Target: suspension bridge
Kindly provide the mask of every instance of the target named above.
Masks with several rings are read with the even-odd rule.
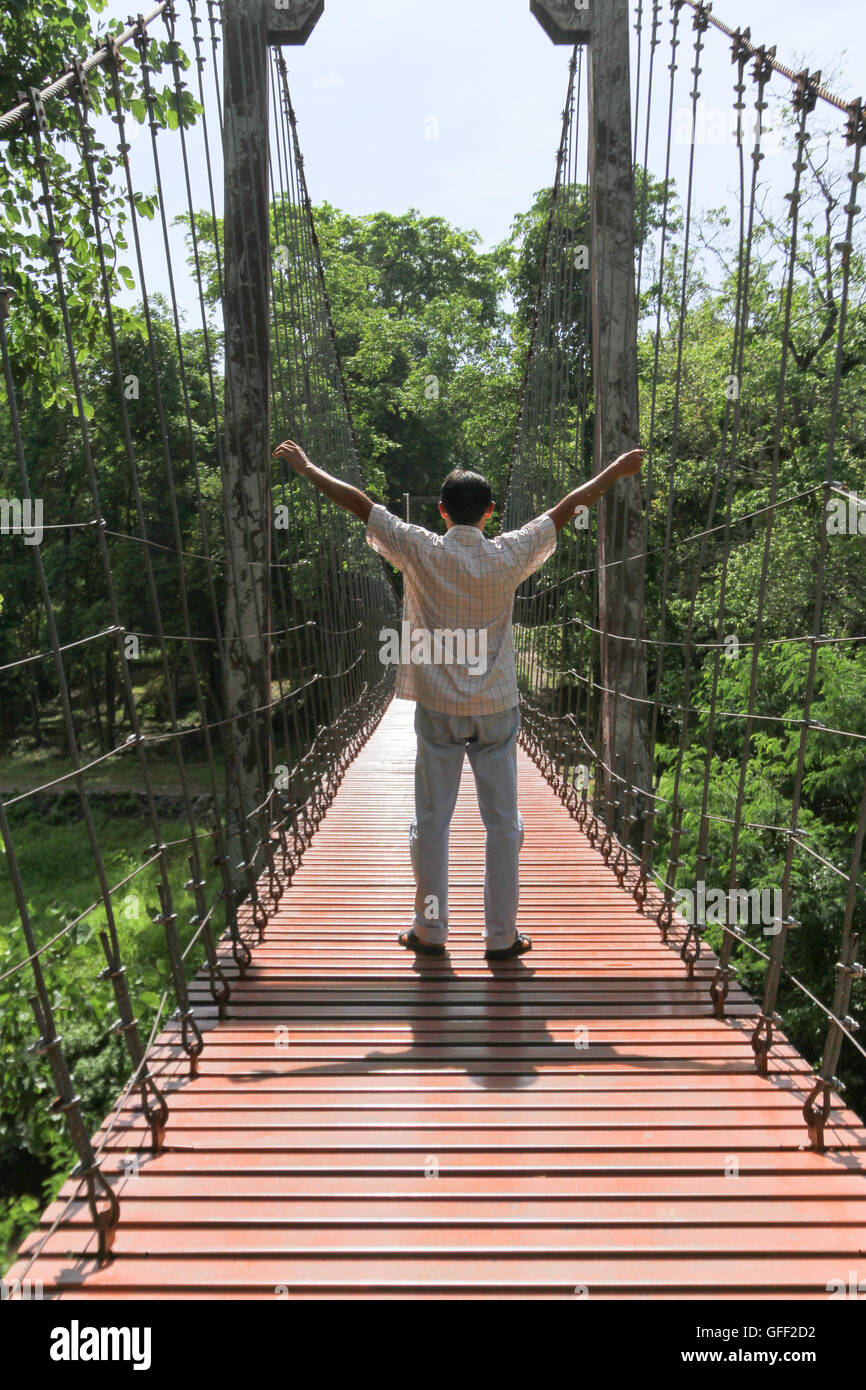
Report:
[[[825,1298],[861,1264],[866,1203],[866,1131],[843,1092],[864,1076],[858,1026],[866,791],[857,546],[863,491],[861,168],[865,112],[694,1],[531,5],[552,39],[570,49],[564,107],[501,524],[519,527],[639,438],[648,450],[646,473],[562,533],[554,558],[517,593],[514,619],[522,717],[518,791],[525,824],[519,926],[534,936],[531,955],[489,966],[482,957],[483,836],[467,769],[452,826],[452,929],[446,958],[412,958],[396,944],[411,904],[412,718],[379,658],[379,631],[398,620],[396,584],[354,520],[300,487],[270,455],[274,428],[359,487],[364,481],[282,47],[310,37],[321,6],[165,0],[0,117],[7,177],[35,229],[26,266],[0,254],[5,490],[17,491],[19,526],[3,526],[0,577],[23,555],[38,616],[12,585],[0,648],[0,689],[10,710],[36,690],[41,709],[54,708],[63,769],[0,794],[0,832],[16,923],[0,987],[32,1012],[31,1056],[77,1163],[4,1274],[4,1298],[424,1297]],[[65,791],[88,843],[92,906],[59,924],[35,907],[21,842],[28,815]],[[127,1080],[102,1123],[89,1114],[64,1032],[73,1022],[56,986],[85,949],[95,994],[110,1000]],[[707,74],[727,83],[729,102],[712,155],[734,198],[732,258],[706,238],[695,195]],[[115,771],[141,800],[140,867],[117,878],[98,805]],[[129,896],[140,883],[158,903],[159,997],[127,965]],[[710,365],[692,351],[700,295],[725,327]],[[58,485],[34,407],[47,381],[63,463]],[[179,225],[164,193],[169,168],[183,190]],[[191,276],[197,325],[184,316],[181,276]],[[92,603],[82,618],[67,597],[82,582]]]

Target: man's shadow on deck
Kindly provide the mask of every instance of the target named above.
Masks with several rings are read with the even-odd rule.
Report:
[[[497,1042],[485,1043],[484,1036],[496,1024],[511,1035],[500,1045],[511,1052],[526,1045],[525,1026],[519,1015],[521,992],[536,973],[522,957],[506,962],[485,962],[487,976],[456,974],[449,955],[432,957],[405,951],[406,986],[393,975],[337,974],[329,971],[316,981],[299,980],[289,985],[286,991],[296,997],[274,1025],[307,1029],[320,1025],[337,1035],[342,1027],[356,1033],[371,1029],[399,1028],[404,1022],[417,1035],[405,1050],[369,1051],[361,1056],[291,1068],[291,1076],[334,1076],[393,1070],[396,1074],[408,1062],[432,1074],[463,1071],[481,1088],[511,1090],[533,1085],[538,1073],[530,1060],[497,1056]],[[241,1073],[230,1073],[228,1079],[239,1083],[287,1076],[285,1069],[251,1068]],[[422,982],[434,986],[435,996],[420,990],[416,1001],[393,1008],[388,1004],[393,995]],[[562,1046],[538,1020],[531,1021],[532,1046]],[[343,1000],[326,999],[319,1007],[330,1012],[298,1016],[294,1006],[316,1007],[318,995],[343,995]],[[446,1012],[463,1004],[473,1012],[452,1018],[456,1027],[445,1030]],[[515,1069],[507,1072],[485,1070],[487,1063],[500,1064],[507,1060]],[[453,1033],[477,1033],[471,1042],[453,1042]],[[345,1007],[370,1010],[351,1017],[340,1011]],[[495,1002],[487,994],[490,983],[496,981]],[[468,1049],[486,1056],[466,1056]],[[509,1010],[507,1018],[499,1011],[504,1005]],[[436,1051],[448,1053],[445,1057],[431,1055]]]
[[[526,1046],[527,1025],[520,1017],[520,1004],[528,1002],[521,994],[536,972],[522,957],[506,962],[486,962],[487,976],[457,974],[448,953],[443,958],[405,952],[408,983],[429,984],[434,990],[419,990],[417,1001],[388,1013],[388,996],[401,991],[401,982],[389,976],[387,982],[360,976],[330,978],[321,985],[328,992],[348,989],[346,1003],[351,1005],[356,989],[378,996],[370,1005],[382,1004],[381,1014],[341,1020],[344,1025],[360,1031],[365,1027],[394,1027],[406,1022],[416,1037],[404,1051],[369,1051],[362,1057],[295,1068],[291,1075],[339,1075],[392,1070],[398,1072],[408,1063],[432,1075],[461,1071],[482,1089],[510,1091],[532,1086],[539,1075],[530,1058],[502,1058],[497,1046],[512,1053]],[[559,1045],[540,1020],[530,1020],[531,1046]],[[453,1034],[476,1034],[472,1041],[452,1042]],[[489,1065],[512,1065],[513,1071],[488,1070]],[[497,1045],[494,1029],[511,1035]],[[472,1012],[453,1014],[462,1005]],[[446,1028],[450,1012],[454,1027]],[[491,983],[498,985],[494,992],[488,989]],[[257,1072],[256,1076],[276,1074]]]
[[[754,1021],[751,1016],[725,1018],[733,1036],[743,1039],[743,1062],[677,1057],[676,1062],[657,1048],[642,1055],[639,1044],[592,1041],[593,1023],[601,1020],[583,1012],[588,1006],[596,1016],[601,1006],[593,1001],[545,998],[557,994],[560,983],[569,991],[591,981],[547,974],[524,956],[505,962],[485,962],[486,976],[458,974],[448,954],[442,957],[415,956],[406,960],[407,985],[427,983],[434,988],[419,990],[417,1000],[389,1009],[388,998],[405,991],[399,978],[356,974],[328,975],[313,983],[299,982],[288,987],[295,999],[278,1023],[299,1028],[332,1023],[332,1031],[409,1026],[416,1037],[404,1050],[368,1051],[357,1057],[292,1067],[291,1076],[335,1076],[393,1071],[396,1075],[408,1064],[432,1075],[462,1072],[478,1087],[489,1091],[514,1091],[533,1087],[543,1073],[538,1064],[594,1071],[602,1063],[664,1073],[671,1070],[713,1076],[754,1070],[749,1042]],[[605,1025],[608,1032],[619,1021],[625,1034],[648,1017],[639,1011],[617,1019],[618,1004],[611,1003]],[[322,1003],[331,1014],[298,1017],[293,1005],[315,1006],[317,994],[339,995],[345,990],[346,999]],[[251,1068],[241,1074],[232,1073],[230,1079],[238,1082],[287,1076],[285,1069]],[[545,1020],[557,1026],[549,1011],[565,1007],[561,1029],[575,1034],[572,1042],[552,1034]],[[798,1094],[795,1076],[771,1073],[768,1083],[790,1093]],[[370,1012],[351,1018],[340,1012],[341,1007],[370,1004]],[[462,1002],[473,1011],[462,1018],[458,1012],[451,1028],[441,1027]],[[478,1035],[467,1041],[452,1041],[460,1033]],[[531,1055],[502,1057],[503,1050],[517,1055],[528,1048]],[[638,988],[646,977],[631,978],[628,983]]]

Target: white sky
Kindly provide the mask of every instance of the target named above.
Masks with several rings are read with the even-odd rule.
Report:
[[[381,210],[398,213],[412,207],[478,232],[487,246],[508,235],[512,220],[553,177],[570,49],[553,45],[530,12],[528,0],[325,0],[325,12],[305,46],[284,49],[311,197],[358,215]],[[825,82],[845,100],[866,92],[864,0],[784,0],[717,0],[714,12],[731,27],[751,25],[752,42],[778,45],[778,59],[795,70],[821,68]],[[731,107],[734,74],[728,38],[711,28],[706,37],[702,81],[706,110]],[[695,185],[696,205],[719,205],[732,184],[736,164],[730,146],[722,151],[707,144],[698,151]],[[669,53],[666,3],[661,47],[657,50],[651,171],[663,175]],[[168,132],[160,138],[167,201],[172,214],[185,206],[177,144]],[[683,9],[677,106],[689,107],[693,36],[690,11]],[[132,126],[135,184],[146,191],[153,184],[146,128]],[[771,148],[761,172],[790,186],[790,155]],[[147,253],[149,286],[155,289],[166,276],[154,234]],[[129,0],[112,0],[99,21],[127,21]],[[178,253],[178,298],[191,309],[194,295]],[[688,143],[675,147],[675,174],[683,188]],[[201,208],[208,202],[200,160],[194,172],[196,201]],[[192,54],[184,0],[179,0],[179,37]],[[791,84],[776,74],[769,94],[788,98]],[[438,123],[438,138],[428,138],[431,117]],[[632,30],[632,87],[635,82],[635,35]],[[644,0],[645,24],[652,7]]]
[[[305,46],[285,49],[312,201],[328,200],[349,212],[402,211],[410,206],[477,230],[487,244],[506,236],[514,213],[527,207],[534,193],[552,180],[570,49],[552,44],[522,0],[325,0],[325,12]],[[751,25],[753,42],[777,43],[779,59],[794,68],[821,68],[844,98],[866,92],[866,11],[861,0],[784,0],[716,0],[715,13],[732,27]],[[733,70],[726,36],[710,30],[704,61],[708,98],[717,90],[720,102],[729,103]],[[683,91],[687,90],[691,25],[684,11],[681,54]],[[128,0],[111,0],[106,14],[123,21],[129,13]],[[702,171],[707,197],[712,195],[714,173],[710,159]],[[430,115],[439,121],[438,139],[424,136]],[[785,91],[787,83],[775,76],[770,90]],[[668,72],[658,69],[660,89]]]

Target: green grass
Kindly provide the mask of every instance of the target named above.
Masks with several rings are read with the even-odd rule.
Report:
[[[34,989],[29,962],[0,986],[0,1238],[8,1260],[76,1161],[62,1122],[47,1116],[46,1107],[54,1092],[46,1064],[27,1050],[36,1038],[36,1025],[28,1000]],[[107,923],[102,902],[40,957],[57,1023],[89,1131],[94,1131],[119,1094],[131,1070],[126,1049],[109,1028],[118,1015],[111,984],[96,979],[106,963],[98,935]],[[137,869],[141,871],[112,897],[119,941],[142,1038],[146,1043],[168,974],[164,927],[151,919],[160,911],[157,864],[142,868],[152,837],[148,818],[95,809],[94,818],[108,882],[112,888]],[[43,945],[99,899],[99,886],[88,838],[73,794],[39,814],[27,802],[9,809],[14,847],[37,943]],[[27,953],[5,857],[0,852],[0,975],[26,958]],[[186,845],[167,850],[167,864],[179,934],[184,945],[193,933],[194,902],[183,886],[189,875]],[[216,873],[210,866],[210,842],[207,836],[199,840],[209,904],[217,890]],[[183,837],[184,824],[164,821],[161,828],[166,842]],[[198,942],[187,960],[187,977],[195,972],[203,956]],[[213,928],[219,933],[224,921],[219,912]],[[171,995],[163,1019],[175,1006]]]
[[[0,759],[0,790],[6,800],[17,794],[36,789],[61,777],[67,777],[61,788],[74,788],[74,780],[66,775],[71,771],[68,755],[58,754],[55,747],[48,745],[36,750],[22,741],[21,745],[7,751]],[[141,763],[133,750],[110,757],[85,772],[85,780],[88,791],[101,792],[134,792],[142,789]],[[148,764],[154,790],[157,795],[180,795],[180,784],[176,757],[150,754]],[[185,755],[184,766],[192,794],[196,796],[210,794],[211,785],[206,761],[198,753],[194,759]],[[218,792],[222,794],[224,783],[224,768],[221,760],[214,758]],[[99,755],[96,750],[90,749],[82,753],[82,762],[86,763]]]

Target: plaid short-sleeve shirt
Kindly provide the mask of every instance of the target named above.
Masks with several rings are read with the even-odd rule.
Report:
[[[383,659],[397,662],[396,697],[416,701],[425,708],[445,714],[488,714],[512,708],[518,701],[512,630],[512,612],[515,589],[555,551],[558,533],[551,517],[543,514],[520,529],[488,539],[477,526],[454,525],[442,536],[403,521],[378,503],[371,509],[366,528],[366,541],[404,574],[404,603],[400,634],[381,633]]]

